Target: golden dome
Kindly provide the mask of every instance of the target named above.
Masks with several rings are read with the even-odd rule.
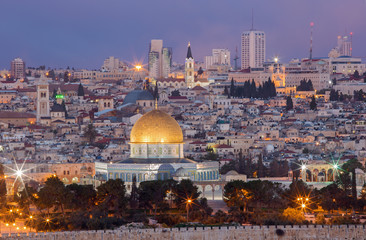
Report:
[[[160,110],[153,110],[143,115],[137,122],[136,122],[131,131],[130,140],[131,143],[183,143],[183,136],[182,131],[179,125],[176,120],[166,113]]]

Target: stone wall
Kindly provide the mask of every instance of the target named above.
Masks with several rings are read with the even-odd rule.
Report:
[[[366,235],[366,230],[364,225],[350,225],[330,226],[312,225],[306,226],[254,226],[232,227],[210,227],[159,229],[132,229],[118,230],[96,231],[62,232],[39,233],[21,234],[12,234],[11,236],[4,234],[0,239],[17,239],[24,240],[28,239],[39,240],[114,240],[120,239],[143,240],[156,240],[169,239],[180,240],[187,239],[191,240],[232,239],[267,239],[265,240],[276,239],[286,240],[313,239],[321,240],[330,239],[364,239]]]

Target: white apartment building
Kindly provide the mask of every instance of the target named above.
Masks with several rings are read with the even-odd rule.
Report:
[[[286,82],[285,80],[286,87],[294,87],[299,86],[301,81],[305,79],[307,80],[311,80],[314,88],[314,90],[320,91],[319,90],[331,87],[332,85],[331,77],[329,73],[325,73],[308,71],[300,71],[298,72],[294,72],[286,73]]]
[[[243,33],[242,32],[241,41],[241,67],[242,69],[263,67],[262,66],[265,61],[265,49],[266,51],[265,32],[261,31],[250,30]]]
[[[208,69],[215,65],[225,65],[230,66],[230,51],[227,49],[212,49],[212,56],[206,56],[205,59],[205,65],[206,69]]]
[[[11,62],[11,76],[15,78],[16,79],[24,78],[25,76],[25,62],[20,58],[16,58],[12,61]]]
[[[356,58],[345,56],[341,56],[337,58],[331,58],[329,59],[330,65],[330,70],[332,74],[341,74],[348,75],[353,74],[357,70],[361,76],[366,70],[366,66],[363,62],[362,64],[361,58]]]
[[[117,58],[110,56],[109,58],[105,59],[103,64],[101,68],[101,71],[106,72],[118,71],[119,70],[127,67],[124,63]]]

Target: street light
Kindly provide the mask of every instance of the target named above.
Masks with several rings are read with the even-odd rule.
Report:
[[[141,71],[139,70],[143,67],[140,65],[136,65],[135,67],[137,71]]]
[[[187,221],[188,223],[189,215],[189,206],[192,202],[192,200],[191,199],[187,199],[186,207],[187,215]]]

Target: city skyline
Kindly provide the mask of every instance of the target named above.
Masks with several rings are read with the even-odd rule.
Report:
[[[268,0],[258,3],[250,1],[241,3],[212,1],[209,6],[202,2],[189,1],[174,3],[163,0],[153,3],[146,1],[124,3],[116,1],[109,1],[100,8],[100,1],[81,1],[76,3],[69,1],[52,3],[42,0],[37,0],[32,2],[22,1],[22,5],[11,2],[4,4],[1,18],[0,30],[2,37],[0,69],[10,68],[9,62],[19,56],[30,66],[36,67],[44,64],[53,68],[73,67],[78,68],[99,69],[106,57],[113,56],[130,62],[141,61],[147,63],[147,53],[151,39],[162,39],[166,45],[173,48],[173,61],[183,63],[185,58],[187,42],[191,42],[196,60],[203,61],[213,48],[229,48],[233,59],[237,46],[240,54],[240,37],[243,32],[251,29],[252,9],[254,9],[254,29],[266,32],[266,60],[278,55],[283,62],[295,58],[304,58],[309,56],[310,22],[314,22],[313,57],[326,57],[329,51],[337,45],[337,36],[353,31],[353,52],[355,57],[366,57],[366,49],[361,48],[365,38],[366,17],[363,13],[366,8],[365,0],[351,0],[345,7],[340,0],[327,0],[320,2],[314,0],[298,3],[287,0],[281,0],[274,3]]]

